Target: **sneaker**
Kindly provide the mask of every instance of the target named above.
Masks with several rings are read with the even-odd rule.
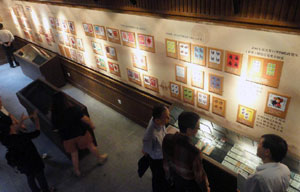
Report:
[[[98,165],[103,165],[106,161],[108,157],[108,155],[109,154],[105,153],[101,155],[100,154],[98,161]]]

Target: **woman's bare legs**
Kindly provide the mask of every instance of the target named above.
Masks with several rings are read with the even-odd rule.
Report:
[[[100,155],[98,150],[94,144],[95,143],[90,143],[88,147],[88,148],[93,155],[98,159],[98,163],[101,164],[103,164],[107,159],[108,155],[105,153],[101,155]]]
[[[78,151],[74,151],[76,152],[72,152],[71,155],[73,165],[75,174],[78,176],[82,175],[81,174],[79,168],[79,162],[78,155]]]

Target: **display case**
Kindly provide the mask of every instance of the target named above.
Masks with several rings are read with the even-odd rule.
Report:
[[[262,162],[260,158],[256,156],[257,146],[258,142],[247,137],[234,132],[226,128],[220,126],[202,117],[201,116],[200,124],[200,128],[193,142],[197,144],[196,145],[203,153],[203,158],[214,166],[215,166],[220,170],[228,173],[236,178],[238,174],[242,176],[237,178],[246,178],[251,174],[255,173],[256,167],[262,164]],[[300,161],[294,157],[288,154],[282,162],[287,165],[291,171],[291,176],[290,185],[288,191],[291,192],[296,192],[300,191]],[[173,133],[178,131],[178,124],[177,120],[180,113],[184,111],[184,107],[172,105],[170,109],[170,124],[167,129],[168,133]],[[219,178],[220,180],[224,180],[224,178]]]
[[[28,44],[23,47],[15,52],[14,53],[16,59],[20,64],[22,70],[24,74],[34,80],[40,78],[44,79],[52,84],[57,87],[61,87],[65,85],[66,82],[64,76],[60,62],[60,61],[57,55],[48,51],[45,50],[32,44]]]
[[[20,102],[25,108],[30,115],[34,110],[37,110],[40,121],[41,131],[63,152],[70,158],[69,154],[65,152],[63,145],[63,141],[60,136],[58,130],[54,126],[51,121],[51,108],[53,95],[58,92],[60,92],[59,90],[50,84],[40,79],[38,79],[28,85],[24,88],[16,93],[18,98]],[[64,93],[62,93],[66,96],[69,103],[80,108],[84,115],[89,116],[86,105],[85,106],[68,95]],[[92,136],[95,145],[97,145],[96,139],[93,130],[88,126],[86,127]],[[88,150],[79,150],[79,157],[81,158],[88,153]]]

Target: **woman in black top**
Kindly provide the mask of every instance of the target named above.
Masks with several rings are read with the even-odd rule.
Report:
[[[19,171],[27,176],[27,180],[30,188],[33,192],[39,192],[41,191],[46,192],[55,191],[52,187],[50,191],[46,178],[44,174],[44,164],[35,146],[31,140],[39,136],[40,130],[39,120],[35,111],[35,113],[32,116],[35,122],[36,130],[32,132],[28,133],[18,133],[18,128],[22,125],[24,120],[30,118],[22,115],[19,125],[13,124],[13,121],[7,115],[6,117],[1,114],[0,123],[0,140],[3,145],[7,147],[6,159],[9,165],[16,167]],[[35,179],[38,181],[40,187],[37,186]]]
[[[87,115],[83,114],[79,108],[70,104],[67,100],[65,95],[61,92],[57,92],[53,97],[52,112],[51,118],[52,116],[52,122],[56,128],[58,128],[60,134],[63,140],[63,144],[66,151],[71,154],[72,161],[74,168],[75,173],[78,177],[81,175],[79,168],[78,152],[78,148],[83,149],[88,148],[97,158],[99,164],[103,164],[106,160],[108,156],[107,154],[100,155],[96,147],[93,142],[90,134],[87,130],[85,125],[89,126],[93,129],[95,129],[95,126]]]

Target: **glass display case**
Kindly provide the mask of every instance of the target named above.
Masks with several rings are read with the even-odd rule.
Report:
[[[260,158],[256,156],[257,145],[257,141],[252,140],[247,137],[234,132],[218,125],[201,117],[200,124],[200,128],[193,142],[204,154],[204,159],[212,163],[220,168],[225,171],[236,177],[240,174],[246,179],[249,175],[255,173],[256,167],[262,164],[262,162]],[[300,161],[293,157],[288,154],[283,161],[291,170],[291,176],[290,185],[288,191],[291,192],[296,192],[300,191],[300,165]],[[184,111],[183,107],[172,105],[170,109],[170,124],[167,130],[170,134],[178,131],[178,124],[177,120],[180,113]]]
[[[65,80],[60,62],[60,61],[56,54],[50,52],[34,45],[32,44],[28,44],[23,47],[15,52],[14,54],[16,58],[16,59],[20,64],[22,70],[24,74],[34,80],[40,78],[44,79],[52,84],[57,87],[61,87],[66,84]]]

